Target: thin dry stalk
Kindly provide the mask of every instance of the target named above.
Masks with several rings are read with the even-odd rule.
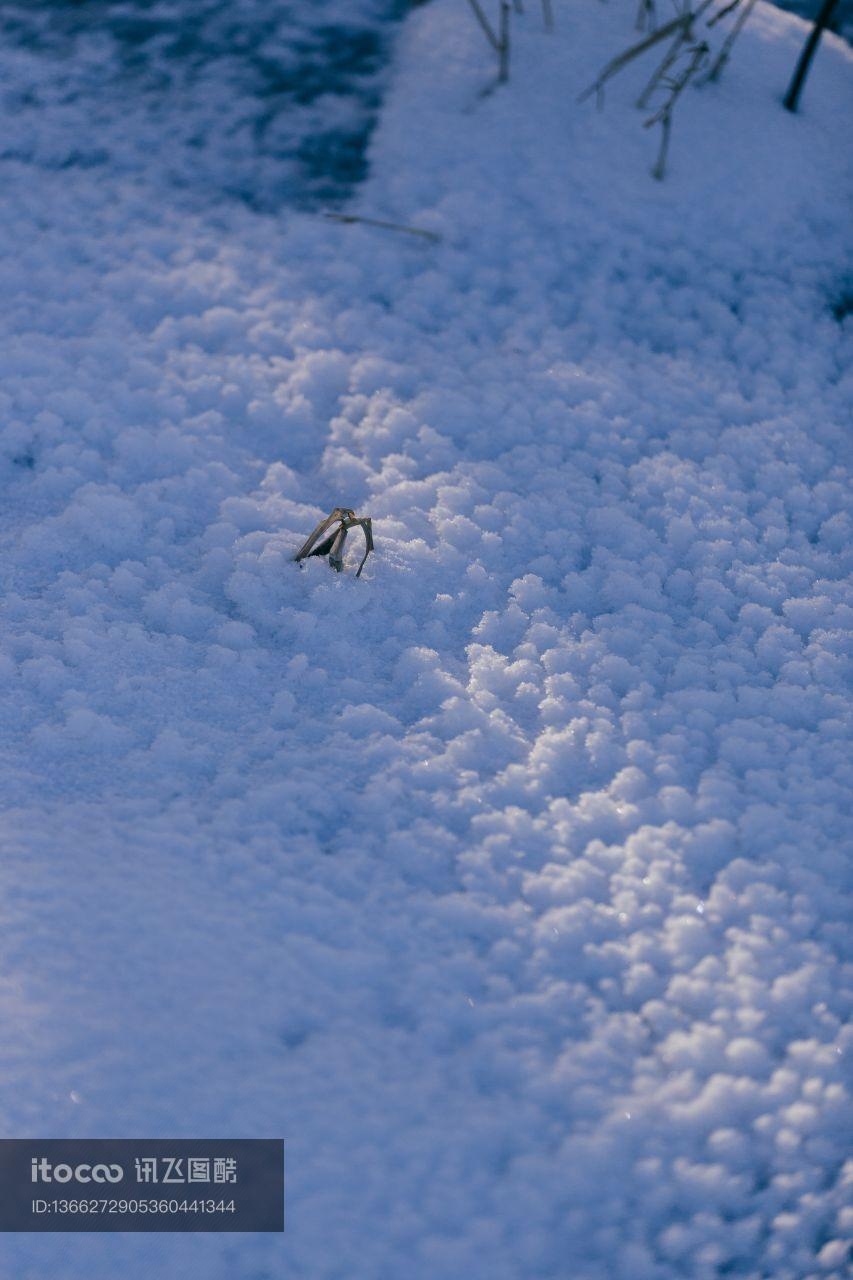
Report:
[[[671,130],[671,114],[668,113],[661,118],[661,141],[657,160],[652,170],[652,175],[657,181],[662,181],[665,174],[665,167],[668,154]]]
[[[732,48],[740,32],[747,21],[755,6],[757,0],[747,0],[738,15],[735,23],[706,77],[707,81],[716,82],[720,76],[731,55]],[[730,10],[735,6],[729,6]]]
[[[491,24],[478,0],[469,0],[470,5],[486,37],[498,56],[498,84],[507,83],[509,76],[510,35],[509,21],[510,7],[509,0],[501,0],[499,23],[499,33],[495,32]],[[516,2],[516,11],[521,13],[521,9]]]
[[[682,28],[677,34],[664,58],[650,79],[636,102],[637,108],[641,110],[645,109],[658,86],[665,78],[674,64],[679,58],[688,35],[687,28]]]
[[[686,13],[682,16],[689,17],[689,22],[680,30],[663,60],[649,81],[636,103],[638,109],[644,109],[648,106],[652,96],[660,84],[664,83],[669,72],[680,56],[686,43],[692,36],[692,25],[712,4],[714,0],[702,0],[695,12],[691,14]],[[740,0],[734,1],[739,4]]]
[[[554,29],[554,20],[552,0],[542,0],[543,19],[545,31],[551,33]]]
[[[441,242],[441,236],[437,233],[429,230],[352,214],[348,214],[326,211],[323,216],[328,219],[345,224],[362,224],[378,228],[387,229],[423,238],[436,243]]]
[[[497,34],[495,33],[478,0],[469,0],[469,3],[478,21],[488,40],[496,52],[500,52],[500,43]]]
[[[500,41],[498,50],[499,56],[499,62],[498,83],[507,83],[509,76],[510,36],[510,5],[507,0],[502,0],[500,12]]]
[[[579,96],[577,101],[582,102],[594,94],[600,95],[606,82],[637,57],[679,30],[688,29],[692,20],[692,14],[681,14],[662,27],[611,60],[602,70],[594,83]]]
[[[642,32],[646,30],[654,31],[656,24],[656,11],[655,0],[640,0],[635,26],[635,28],[638,32]]]
[[[686,86],[694,77],[706,60],[709,52],[709,46],[704,41],[690,49],[691,57],[689,63],[679,76],[668,83],[670,94],[667,100],[655,114],[643,123],[647,129],[657,123],[661,123],[661,142],[658,157],[652,172],[654,178],[661,181],[664,177],[671,132],[672,112],[677,101]]]
[[[741,0],[731,0],[731,2],[711,17],[706,25],[709,29],[714,26],[733,11],[740,6]]]
[[[361,528],[365,539],[365,551],[355,576],[360,577],[368,556],[374,549],[372,530],[372,519],[368,517],[358,517],[351,508],[334,508],[330,515],[319,523],[294,555],[294,561],[299,562],[310,556],[328,556],[329,564],[339,573],[343,568],[343,550],[349,530],[356,527]],[[332,533],[323,538],[331,527]]]

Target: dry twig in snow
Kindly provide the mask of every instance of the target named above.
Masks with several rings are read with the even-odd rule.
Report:
[[[668,73],[680,56],[687,42],[692,36],[692,25],[712,4],[714,0],[702,0],[695,12],[683,14],[689,20],[677,33],[672,45],[640,96],[637,101],[637,107],[642,110],[647,107],[654,92],[661,83],[665,83]],[[739,4],[739,0],[734,1]]]
[[[737,8],[738,8],[742,0],[731,0],[726,6],[711,17],[706,25],[711,28]]]
[[[500,9],[499,34],[495,32],[481,5],[479,0],[469,0],[470,5],[477,19],[489,42],[497,54],[499,63],[498,78],[498,83],[506,83],[509,76],[510,30],[509,18],[510,14],[510,7],[509,0],[501,0]]]
[[[368,517],[358,517],[352,509],[344,508],[335,508],[327,517],[318,524],[294,556],[294,560],[298,562],[310,556],[328,556],[330,565],[339,573],[343,568],[343,550],[349,528],[361,527],[365,537],[366,549],[355,577],[360,577],[363,568],[368,556],[374,549],[372,530],[372,519]],[[319,539],[334,525],[338,526],[321,543]]]
[[[497,53],[499,51],[500,45],[498,36],[494,31],[478,0],[469,0],[469,3],[476,17],[488,40]]]
[[[655,0],[639,0],[639,6],[635,25],[637,32],[642,32],[646,30],[654,31],[656,26],[656,11]]]
[[[691,57],[684,71],[672,81],[667,82],[670,89],[670,95],[660,109],[643,124],[648,128],[659,122],[662,127],[661,144],[657,160],[651,174],[658,180],[663,180],[670,138],[672,113],[676,102],[687,84],[692,80],[707,58],[709,51],[708,43],[702,42],[690,49]]]
[[[753,10],[757,0],[747,0],[741,9],[736,21],[706,77],[709,82],[718,80],[731,54],[731,50],[734,43]],[[718,17],[732,10],[737,5],[731,4]],[[735,0],[738,5],[740,0]]]
[[[579,96],[577,101],[582,102],[594,93],[601,94],[605,83],[630,62],[658,43],[681,29],[689,29],[693,16],[689,14],[681,14],[662,27],[611,60],[602,70],[594,83]]]
[[[353,214],[344,214],[330,211],[326,211],[323,216],[328,219],[345,224],[362,224],[379,228],[397,231],[427,239],[434,242],[440,242],[441,236],[437,233],[429,230]]]
[[[500,14],[499,72],[498,77],[499,83],[506,83],[509,76],[510,30],[510,6],[507,0],[502,0]]]

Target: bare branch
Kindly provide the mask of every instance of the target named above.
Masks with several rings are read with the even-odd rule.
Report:
[[[478,0],[469,0],[469,3],[481,27],[490,43],[496,52],[500,52],[500,42],[482,8]]]
[[[701,0],[699,6],[690,16],[690,22],[677,35],[672,45],[635,104],[640,109],[646,109],[653,94],[660,84],[664,82],[671,68],[679,58],[687,41],[692,38],[692,25],[713,2],[713,0]]]
[[[715,25],[737,8],[740,4],[742,0],[731,0],[731,2],[711,17],[706,25],[709,29]]]
[[[668,153],[671,130],[671,115],[667,114],[662,118],[661,123],[662,127],[660,148],[656,162],[652,170],[652,175],[657,181],[662,181],[665,175],[665,167]]]
[[[645,109],[648,105],[650,99],[660,83],[664,80],[670,69],[678,59],[689,33],[687,27],[682,27],[678,32],[663,60],[651,77],[636,103],[638,109]]]
[[[354,224],[358,223],[379,228],[397,231],[424,238],[436,243],[441,241],[441,237],[438,233],[425,229],[403,225],[353,214],[344,214],[330,211],[326,211],[323,215],[327,219],[346,224]]]
[[[718,80],[731,55],[732,48],[739,34],[755,7],[756,0],[747,0],[738,15],[737,19],[731,31],[728,35],[706,77],[707,81],[713,82]],[[729,6],[730,9],[735,6]]]
[[[499,31],[496,33],[478,0],[469,0],[470,5],[489,42],[498,56],[498,71],[497,84],[507,83],[509,76],[510,34],[510,18],[511,6],[509,0],[500,0],[499,23]],[[523,12],[522,0],[514,0],[516,13]],[[493,85],[487,92],[492,92]]]
[[[646,30],[654,31],[656,26],[656,7],[655,0],[639,0],[639,6],[635,23],[635,27],[638,32],[642,32]]]
[[[499,54],[499,64],[498,83],[507,83],[509,76],[510,32],[509,16],[510,12],[510,6],[507,0],[502,0],[500,14],[500,42],[498,50]]]
[[[629,63],[655,45],[680,29],[688,29],[692,20],[692,14],[681,14],[610,61],[602,70],[594,83],[579,96],[577,101],[582,102],[595,93],[600,93],[605,83]]]
[[[691,57],[689,63],[677,78],[669,82],[670,94],[666,101],[656,113],[644,122],[644,127],[650,127],[659,122],[662,126],[660,151],[651,175],[661,181],[664,176],[671,131],[672,112],[677,101],[686,86],[694,77],[706,60],[709,53],[709,46],[703,41],[689,50]]]

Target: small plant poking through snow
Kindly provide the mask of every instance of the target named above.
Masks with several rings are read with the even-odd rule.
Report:
[[[686,53],[688,59],[678,74],[671,78],[662,76],[659,83],[669,90],[666,100],[656,113],[645,121],[645,128],[661,123],[661,137],[659,153],[652,174],[658,181],[664,178],[670,138],[672,113],[675,105],[681,93],[707,61],[709,50],[708,44],[703,41],[683,51],[679,49],[673,58],[673,62],[682,57],[682,52]]]
[[[638,32],[642,32],[646,30],[654,31],[657,23],[656,8],[655,0],[639,0],[639,6],[635,25]]]
[[[638,109],[647,110],[658,92],[666,95],[644,124],[647,128],[660,123],[661,129],[659,152],[651,173],[658,181],[665,177],[674,107],[689,84],[696,86],[718,81],[730,59],[733,47],[756,7],[756,0],[674,0],[675,15],[659,26],[657,0],[638,0],[635,28],[643,37],[608,61],[590,86],[577,99],[580,103],[595,94],[599,107],[603,105],[604,87],[613,76],[658,45],[669,44],[663,56],[636,102]],[[510,14],[522,19],[526,12],[524,0],[499,0],[496,21],[488,15],[483,0],[466,0],[471,11],[498,59],[497,85],[508,83],[510,63]],[[794,112],[819,40],[837,5],[837,0],[824,0],[801,55],[783,102],[786,108]],[[540,0],[545,31],[554,31],[554,17],[552,0]],[[726,23],[728,32],[716,49],[711,33]],[[695,31],[700,18],[705,18],[705,35],[699,36]],[[493,85],[484,91],[484,96],[492,91]],[[713,5],[717,10],[707,16]]]
[[[709,31],[737,10],[734,24],[703,78],[698,75],[708,64],[712,51],[708,39],[698,39],[694,33],[695,25],[711,6],[714,0],[700,0],[694,11],[686,2],[678,14],[663,26],[657,27],[654,0],[641,0],[636,26],[640,31],[650,27],[649,34],[612,59],[603,68],[595,80],[579,97],[580,102],[595,94],[599,105],[603,105],[603,89],[608,80],[637,58],[671,37],[670,45],[637,101],[637,109],[646,109],[659,89],[669,91],[662,105],[644,123],[646,127],[661,124],[660,150],[651,174],[659,180],[664,177],[671,133],[673,110],[684,89],[691,83],[696,84],[718,80],[730,56],[732,47],[755,6],[757,0],[731,0],[705,23]]]
[[[685,30],[690,27],[690,14],[681,14],[676,17],[615,57],[607,63],[593,83],[579,96],[578,101],[582,102],[596,93],[599,105],[603,105],[603,89],[609,79],[642,54],[671,35],[675,35],[676,41],[680,44]],[[658,76],[671,58],[671,49],[650,82],[650,87],[655,84]],[[642,103],[649,91],[648,85],[637,105]]]
[[[360,577],[368,556],[374,548],[372,532],[372,519],[368,517],[358,517],[352,509],[336,507],[327,517],[318,524],[293,558],[298,562],[310,556],[328,556],[329,564],[339,573],[343,568],[343,551],[348,531],[354,527],[361,527],[365,537],[365,551],[355,577]]]
[[[523,16],[525,12],[524,0],[513,0],[512,5],[506,0],[500,0],[498,15],[498,25],[496,30],[486,13],[480,0],[468,0],[469,5],[479,25],[498,58],[497,84],[507,83],[509,78],[510,54],[510,15],[511,9],[518,16]],[[542,19],[545,31],[551,33],[554,29],[553,0],[541,0]],[[654,0],[648,0],[652,5]]]
[[[499,19],[499,26],[496,32],[478,0],[468,0],[471,8],[488,41],[498,55],[498,73],[497,82],[501,84],[506,83],[509,77],[510,34],[510,5],[507,0],[500,0]]]
[[[706,79],[710,81],[717,81],[730,57],[732,48],[737,38],[755,7],[757,0],[731,0],[733,1],[716,14],[708,23],[709,28],[726,17],[737,9],[739,10],[733,26],[722,46],[707,75]]]

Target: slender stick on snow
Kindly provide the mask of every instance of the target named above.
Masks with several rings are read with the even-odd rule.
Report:
[[[441,237],[438,233],[425,229],[403,225],[353,214],[345,214],[329,211],[323,213],[324,218],[346,224],[354,224],[358,223],[379,228],[392,230],[424,238],[437,243],[441,241]]]
[[[800,95],[822,34],[831,19],[837,0],[824,0],[799,60],[786,95],[783,101],[786,109],[792,112],[797,110]]]
[[[665,174],[665,167],[668,153],[671,129],[671,114],[668,113],[661,117],[661,142],[657,160],[652,171],[652,175],[657,181],[662,181]]]
[[[711,17],[706,25],[711,28],[737,8],[738,8],[742,0],[731,0],[731,2]]]
[[[469,4],[474,12],[476,17],[488,40],[496,52],[500,52],[500,43],[498,37],[495,33],[478,0],[469,0]]]
[[[645,88],[637,100],[636,105],[638,109],[645,109],[648,105],[650,99],[660,83],[664,80],[672,65],[676,62],[680,55],[689,31],[683,26],[678,32],[663,60],[648,82]]]
[[[713,0],[702,0],[694,14],[689,14],[689,23],[678,32],[672,45],[640,96],[636,104],[639,109],[646,109],[653,94],[660,84],[664,82],[670,69],[679,58],[687,41],[692,35],[692,25],[713,2]]]
[[[656,15],[655,0],[640,0],[635,26],[635,28],[638,32],[642,32],[646,30],[654,31],[656,24]]]
[[[477,19],[489,42],[498,55],[499,62],[498,79],[498,84],[507,83],[509,76],[509,62],[510,46],[509,21],[510,7],[509,0],[501,0],[499,30],[497,35],[478,0],[469,0],[470,5]]]
[[[671,131],[672,111],[681,93],[700,68],[708,56],[709,50],[707,43],[702,42],[691,50],[692,57],[684,71],[674,80],[669,82],[671,89],[670,96],[660,109],[643,124],[648,128],[657,123],[662,125],[660,151],[651,175],[661,181],[664,176]]]
[[[500,14],[500,31],[498,83],[507,83],[509,76],[510,34],[510,6],[507,0],[502,0]]]
[[[552,0],[542,0],[543,19],[546,32],[553,32],[554,28],[554,21]]]
[[[603,69],[593,84],[578,96],[577,102],[582,102],[595,93],[600,94],[606,82],[630,62],[644,52],[680,29],[688,28],[693,16],[689,14],[681,14],[662,27],[611,60]]]
[[[755,6],[757,0],[746,0],[737,17],[735,24],[727,37],[706,77],[707,81],[714,82],[718,80],[730,57],[733,45]],[[734,6],[729,6],[730,10]]]
[[[360,524],[365,536],[366,548],[358,569],[356,573],[356,578],[360,577],[368,556],[374,549],[374,545],[372,533],[372,518],[361,518]]]

